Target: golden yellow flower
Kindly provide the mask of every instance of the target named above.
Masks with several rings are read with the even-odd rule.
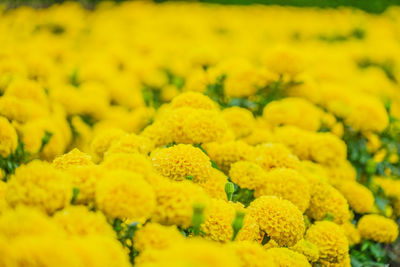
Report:
[[[362,238],[372,240],[376,242],[383,243],[387,243],[389,244],[394,242],[398,236],[399,232],[397,223],[392,220],[379,215],[373,214],[365,215],[359,220],[357,227],[359,231]]]
[[[0,156],[4,158],[8,156],[13,153],[16,149],[18,144],[18,138],[17,133],[15,129],[8,120],[4,117],[0,116],[0,130],[1,128],[0,135]]]
[[[239,161],[232,164],[229,172],[229,176],[234,183],[238,185],[242,188],[255,189],[261,186],[266,181],[266,177],[267,173],[258,165],[252,162],[248,161]]]

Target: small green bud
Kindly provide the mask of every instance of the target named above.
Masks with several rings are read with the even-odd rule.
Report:
[[[227,182],[225,185],[225,191],[227,195],[228,201],[231,201],[233,196],[234,190],[235,192],[235,187],[233,183],[231,182]]]
[[[75,202],[80,192],[80,189],[75,187],[73,189],[73,193],[72,198],[70,203],[73,204],[75,204]]]
[[[189,175],[185,177],[187,178],[185,179],[192,181],[194,180],[194,176],[190,175]]]
[[[366,172],[369,174],[374,174],[376,172],[377,164],[373,159],[371,159],[367,161],[366,166]]]
[[[232,241],[234,241],[235,240],[238,233],[241,229],[243,226],[243,222],[245,214],[244,212],[238,211],[237,211],[234,219],[232,223],[233,232]]]

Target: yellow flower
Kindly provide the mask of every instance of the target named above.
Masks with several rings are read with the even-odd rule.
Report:
[[[240,258],[241,266],[256,267],[271,266],[275,266],[273,259],[263,247],[259,244],[255,242],[245,241],[238,241],[234,242],[228,243],[228,247],[234,251],[235,251],[236,255]]]
[[[268,236],[277,242],[280,246],[292,246],[298,242],[303,236],[305,230],[305,226],[302,214],[294,204],[287,200],[283,200],[272,196],[261,196],[252,202],[249,207],[249,215],[256,217],[261,230],[265,232]]]
[[[275,196],[288,200],[294,204],[303,214],[308,207],[310,202],[310,186],[306,179],[300,174],[296,171],[291,169],[283,168],[275,168],[268,172],[267,172],[263,181],[255,190],[255,195],[256,197],[264,195],[268,195]]]
[[[0,117],[0,130],[1,128],[0,135],[0,156],[4,158],[11,154],[16,150],[18,143],[18,138],[17,133],[15,129],[7,119],[1,116]]]
[[[107,154],[104,159],[100,166],[108,170],[123,170],[141,174],[146,180],[153,171],[150,159],[148,157],[141,154],[119,153],[113,154]]]
[[[63,155],[58,157],[53,160],[52,165],[56,168],[61,170],[65,170],[78,166],[83,166],[92,165],[93,163],[91,160],[91,156],[88,154],[82,152],[75,148],[69,152]]]
[[[205,182],[211,175],[212,166],[209,157],[199,149],[190,145],[179,144],[168,148],[164,148],[154,152],[151,156],[154,169],[162,175],[171,179],[179,181],[184,180],[189,176],[191,176],[195,182]]]
[[[359,220],[357,227],[360,233],[361,237],[367,239],[372,240],[376,242],[389,244],[394,242],[398,236],[399,232],[397,223],[392,220],[379,215],[373,214],[365,215]]]
[[[215,143],[210,143],[203,146],[206,151],[211,159],[217,164],[218,168],[224,172],[224,173],[228,173],[230,168],[232,164],[238,161],[252,159],[253,154],[253,147],[247,144],[242,141],[231,141],[233,142]]]
[[[288,168],[296,170],[300,169],[300,162],[296,156],[291,153],[287,147],[281,144],[275,143],[268,143],[264,144],[258,145],[254,147],[254,162],[261,166],[267,171],[274,168]]]
[[[102,159],[105,152],[107,151],[114,140],[119,140],[123,135],[124,137],[125,133],[123,130],[115,128],[105,128],[107,129],[102,129],[96,134],[95,135],[91,143],[91,150],[97,158],[96,157],[97,161],[98,161]]]
[[[319,251],[318,247],[314,244],[304,239],[301,239],[300,241],[296,243],[297,244],[292,247],[289,248],[294,251],[302,254],[307,257],[308,261],[311,262],[317,262],[319,258]]]
[[[250,111],[244,108],[238,107],[229,107],[231,108],[227,108],[222,111],[222,115],[225,120],[228,124],[230,128],[234,133],[236,137],[236,138],[240,138],[248,136],[252,132],[254,128],[256,123],[255,119]]]
[[[356,212],[360,214],[367,213],[371,211],[374,205],[375,201],[373,194],[369,189],[355,181],[342,181],[335,185],[347,200],[351,208]]]
[[[216,103],[212,101],[209,97],[197,92],[185,92],[183,93],[182,93],[177,96],[172,100],[170,105],[172,109],[174,109],[182,107],[188,107],[198,109],[212,110],[216,110],[218,107]]]
[[[155,223],[150,222],[145,225],[134,233],[133,242],[135,248],[140,252],[147,250],[163,250],[168,248],[172,246],[178,242],[183,242],[184,240],[183,235],[179,231],[176,226],[165,226]]]
[[[227,196],[225,190],[225,185],[228,181],[228,180],[227,176],[220,171],[214,168],[211,170],[211,174],[209,178],[204,182],[199,184],[204,190],[206,192],[213,198],[218,199],[227,200]]]
[[[141,175],[131,172],[123,170],[113,170],[111,171],[107,171],[104,176],[97,185],[96,189],[95,198],[97,207],[107,215],[112,218],[128,219],[128,221],[144,221],[150,217],[154,210],[156,205],[155,193],[152,187],[145,181]]]
[[[229,171],[229,175],[232,181],[233,182],[238,185],[242,188],[254,189],[262,185],[266,180],[266,173],[263,168],[256,164],[252,162],[246,161],[239,161],[232,164]]]
[[[347,238],[342,228],[338,225],[332,222],[328,221],[320,221],[322,222],[317,222],[308,229],[306,235],[305,239],[314,244],[318,247],[320,255],[320,260],[325,260],[329,262],[336,263],[342,261],[346,256],[349,250],[349,246]]]
[[[55,213],[53,217],[54,222],[64,229],[68,236],[83,236],[92,235],[99,234],[97,235],[107,236],[111,238],[116,238],[115,233],[111,226],[107,221],[104,215],[100,212],[93,212],[89,211],[87,207],[83,206],[71,206]]]
[[[22,79],[20,80],[12,81],[6,89],[4,95],[5,96],[12,96],[16,97],[20,99],[28,99],[33,101],[39,104],[44,106],[48,105],[48,100],[45,91],[41,85],[37,82],[32,80]]]
[[[128,134],[124,136],[123,136],[116,140],[112,141],[110,146],[106,153],[110,154],[113,153],[140,153],[146,155],[150,153],[154,148],[154,143],[148,138],[143,136],[139,136],[135,134]]]
[[[21,204],[36,207],[50,214],[68,205],[72,196],[72,192],[71,177],[56,169],[47,162],[35,160],[25,165],[20,166],[10,180],[6,192],[6,199],[9,205],[13,207]]]
[[[356,228],[354,224],[348,221],[346,222],[345,222],[340,226],[342,227],[347,238],[350,246],[355,245],[360,243],[361,239],[360,233],[358,229]]]
[[[1,173],[0,175],[0,215],[6,210],[8,205],[7,204],[5,196],[6,188],[7,188],[7,184],[5,182],[1,181]],[[0,171],[1,172],[2,172],[1,168]]]
[[[311,198],[310,205],[306,213],[309,217],[315,220],[323,220],[327,216],[333,216],[333,221],[340,224],[348,221],[350,217],[349,208],[347,201],[342,194],[330,185],[325,182],[317,182],[311,185]]]
[[[284,125],[293,125],[305,130],[318,131],[321,126],[321,122],[323,113],[320,109],[315,106],[310,102],[304,99],[300,98],[293,98],[289,97],[281,100],[273,101],[266,105],[263,111],[263,118],[273,127]]]
[[[287,248],[271,248],[266,251],[268,256],[273,258],[273,262],[275,263],[275,266],[281,267],[285,267],[289,266],[290,267],[294,266],[303,267],[309,267],[311,266],[306,257],[303,255],[297,252],[291,250]]]
[[[157,203],[155,211],[152,216],[152,221],[167,225],[177,225],[185,228],[190,226],[193,213],[193,206],[196,204],[201,204],[206,206],[209,201],[209,197],[200,186],[189,181],[185,181],[177,182],[166,179],[161,179],[154,185],[156,194]]]

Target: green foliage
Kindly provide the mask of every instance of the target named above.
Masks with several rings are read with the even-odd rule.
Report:
[[[232,200],[234,202],[238,202],[242,203],[245,207],[248,207],[253,200],[255,199],[254,194],[254,190],[250,190],[245,188],[240,188],[239,186],[235,185],[236,187],[236,189],[233,195]]]
[[[391,60],[387,60],[383,62],[379,62],[373,61],[374,60],[367,58],[365,58],[357,62],[359,68],[366,68],[373,67],[381,69],[386,75],[388,79],[394,82],[397,82],[396,78],[394,74],[394,62]]]
[[[235,215],[235,217],[232,223],[233,232],[232,241],[234,241],[236,239],[237,235],[242,228],[243,226],[243,224],[245,213],[240,211],[237,211]]]
[[[198,204],[196,206],[195,204],[193,208],[192,225],[192,231],[195,236],[199,235],[201,232],[200,230],[201,224],[204,220],[204,214],[203,214],[205,206]]]
[[[340,33],[330,35],[322,34],[317,36],[318,39],[322,41],[329,42],[341,42],[351,40],[361,40],[365,38],[365,32],[363,29],[359,28],[355,28],[354,30],[349,33],[345,34],[338,34]]]
[[[146,106],[151,107],[157,108],[161,106],[162,104],[161,96],[161,92],[159,89],[150,87],[151,86],[144,86],[142,90],[142,95],[145,102]]]
[[[365,240],[360,244],[352,248],[350,255],[351,257],[351,263],[353,267],[369,267],[388,266],[387,262],[390,262],[390,260],[394,260],[395,255],[389,250],[381,244],[370,241]]]
[[[133,237],[138,228],[138,222],[134,222],[129,224],[127,224],[120,219],[118,218],[113,221],[112,226],[117,235],[117,237],[121,244],[129,250],[129,255],[131,263],[134,264],[135,259],[138,255],[139,253],[134,247],[133,241]]]

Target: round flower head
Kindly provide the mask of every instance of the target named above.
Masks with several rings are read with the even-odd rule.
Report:
[[[216,241],[223,242],[227,242],[231,240],[233,235],[233,229],[231,226],[233,221],[235,217],[236,211],[240,207],[236,204],[222,200],[211,199],[211,200],[205,211],[205,217],[203,222],[201,226],[201,230],[205,235],[209,239]]]
[[[184,237],[179,231],[176,226],[164,226],[157,223],[153,223],[149,222],[141,228],[135,232],[133,239],[133,243],[136,250],[140,252],[147,250],[163,250],[168,248],[172,246],[177,242],[184,242]]]
[[[6,157],[15,151],[17,147],[18,143],[18,138],[17,133],[15,129],[8,120],[4,117],[0,116],[0,156],[4,158]]]
[[[231,108],[227,108],[222,111],[222,115],[224,119],[228,124],[228,125],[232,130],[237,138],[241,138],[250,135],[253,130],[255,126],[256,122],[252,112],[244,108],[238,107],[229,107]]]
[[[142,153],[140,154],[148,155],[154,148],[154,143],[148,138],[144,136],[139,136],[135,134],[128,134],[116,140],[112,141],[112,142],[109,148],[106,153],[108,154],[119,153]]]
[[[317,246],[310,242],[304,239],[301,239],[300,241],[296,243],[297,244],[292,247],[289,248],[294,251],[302,254],[307,257],[308,261],[311,262],[317,262],[319,258],[319,250]]]
[[[108,150],[113,141],[118,140],[126,134],[123,130],[115,128],[107,128],[99,130],[99,131],[94,137],[91,143],[91,150],[96,157],[97,160],[101,160],[103,158],[103,154]]]
[[[185,180],[188,176],[192,177],[194,182],[205,182],[210,177],[212,168],[210,160],[207,155],[198,148],[188,145],[180,144],[168,148],[164,148],[156,151],[151,155],[154,169],[162,175],[173,180]]]
[[[314,139],[310,144],[311,154],[311,159],[319,163],[330,165],[336,165],[337,162],[346,160],[347,154],[347,148],[345,143],[339,138],[335,135],[331,133],[325,132],[327,133],[317,133]]]
[[[150,159],[146,156],[141,154],[116,153],[114,154],[109,154],[105,155],[104,161],[99,165],[106,169],[111,170],[119,170],[117,169],[124,170],[134,172],[140,174],[145,178],[147,178],[153,170]]]
[[[299,53],[295,50],[289,47],[280,46],[272,49],[268,52],[265,58],[265,63],[269,70],[276,74],[285,75],[295,76],[302,72],[304,65],[303,61]]]
[[[297,170],[300,169],[300,162],[296,156],[289,151],[284,145],[275,143],[268,143],[266,144],[257,145],[254,149],[254,162],[261,166],[267,171],[273,168],[288,168]]]
[[[236,254],[240,258],[241,266],[257,267],[270,266],[275,266],[272,258],[263,247],[259,244],[255,242],[247,241],[239,241],[235,242],[228,243],[228,248],[232,249]]]
[[[213,101],[207,96],[198,92],[184,92],[175,97],[171,102],[170,106],[173,110],[174,109],[182,107],[188,107],[198,109],[212,110],[216,110],[218,106],[217,105],[214,101]]]
[[[355,226],[354,224],[348,221],[344,223],[340,226],[342,227],[347,238],[350,246],[357,244],[359,244],[361,240],[360,232],[359,231]]]
[[[308,208],[310,200],[310,187],[308,181],[301,175],[296,171],[292,169],[282,168],[275,168],[268,172],[267,172],[263,182],[260,186],[256,188],[255,193],[256,197],[264,195],[271,195],[283,198],[290,201],[297,206],[299,210],[303,213]]]
[[[272,142],[274,140],[274,136],[271,130],[265,127],[258,127],[256,126],[253,130],[250,135],[246,136],[247,137],[240,139],[250,145],[257,145],[259,144]]]
[[[302,214],[296,206],[290,202],[290,201],[271,196],[261,196],[252,202],[249,207],[249,214],[255,217],[261,230],[265,232],[269,237],[275,241],[281,246],[292,246],[298,242],[303,236],[305,230],[305,226]]]
[[[170,132],[170,127],[164,123],[157,121],[152,124],[146,127],[140,134],[140,135],[149,139],[153,142],[156,147],[158,147],[162,145],[166,145],[171,142],[172,142],[172,138]]]
[[[8,183],[6,194],[6,200],[10,206],[14,207],[20,204],[36,207],[50,214],[68,205],[72,196],[72,178],[61,171],[56,169],[47,162],[35,160],[25,165],[19,167]]]
[[[263,118],[273,127],[284,125],[291,125],[296,126],[303,129],[313,131],[318,131],[321,125],[321,118],[323,113],[320,109],[315,106],[310,102],[302,98],[290,98],[283,98],[285,99],[269,102],[265,107],[263,111]]]
[[[249,145],[242,141],[231,141],[233,142],[217,143],[211,143],[204,145],[204,147],[208,154],[211,159],[217,164],[218,168],[224,172],[224,173],[228,173],[232,163],[239,161],[252,159],[253,155],[253,147]]]
[[[375,241],[376,242],[389,244],[394,242],[397,238],[399,233],[398,226],[395,221],[392,220],[379,215],[373,214],[365,215],[359,220],[357,227],[359,231],[362,238]]]
[[[0,216],[7,208],[7,204],[5,196],[6,189],[7,187],[7,183],[3,182],[0,174]]]
[[[326,166],[325,164],[325,168],[328,173],[330,182],[334,184],[339,181],[344,180],[356,181],[357,174],[355,169],[353,165],[347,160],[342,161],[338,162],[333,166]]]
[[[71,206],[55,213],[53,217],[53,221],[63,228],[68,235],[69,236],[84,236],[97,234],[98,235],[108,236],[115,239],[115,233],[103,214],[99,212],[93,212],[89,211],[87,207],[83,206]]]
[[[361,214],[370,212],[373,209],[375,201],[373,194],[369,189],[355,181],[343,181],[336,184],[336,188],[340,191],[347,200],[351,208],[357,213]]]
[[[153,212],[156,204],[154,190],[143,178],[140,174],[122,170],[114,170],[110,171],[107,171],[102,179],[97,183],[95,198],[97,207],[107,215],[112,218],[128,219],[130,221],[143,221],[149,218]]]
[[[318,247],[320,255],[320,259],[335,263],[342,261],[348,253],[349,247],[348,241],[346,236],[342,228],[338,225],[332,222],[328,221],[320,221],[322,222],[317,222],[308,229],[306,235],[305,239],[314,244]]]
[[[26,122],[38,118],[48,116],[49,113],[47,109],[39,104],[31,100],[26,99],[22,99],[12,96],[4,96],[0,98],[0,115],[4,116],[11,120],[15,120],[19,122]]]
[[[256,164],[252,162],[248,161],[239,161],[232,164],[229,171],[229,175],[232,181],[233,182],[238,185],[242,188],[254,189],[262,185],[265,181],[266,177],[266,173],[263,168]]]
[[[193,206],[199,204],[206,206],[209,201],[209,197],[200,186],[189,181],[176,182],[165,179],[160,181],[154,185],[157,199],[157,203],[155,211],[152,217],[152,221],[167,225],[176,225],[184,227],[190,227],[193,213]]]
[[[275,266],[282,267],[292,266],[305,267],[311,267],[311,266],[307,259],[304,255],[294,251],[287,248],[271,248],[266,251],[268,256],[272,258],[274,263],[275,263]]]
[[[23,206],[19,206],[15,209],[8,209],[1,214],[0,219],[0,237],[10,240],[17,238],[21,238],[23,239],[28,236],[43,236],[47,235],[63,237],[65,233],[62,228],[53,221],[44,213],[37,209],[30,207]]]
[[[13,96],[22,99],[29,99],[42,105],[46,106],[48,103],[47,97],[44,88],[37,82],[32,80],[24,79],[23,80],[19,80],[11,82],[9,86],[6,89],[4,96]]]
[[[228,181],[228,180],[227,176],[220,171],[214,168],[211,170],[211,174],[209,178],[203,183],[199,184],[204,190],[209,195],[213,198],[218,199],[227,200],[227,196],[225,190],[225,186]]]
[[[330,185],[324,182],[317,182],[312,184],[311,189],[311,198],[309,207],[306,213],[309,217],[315,220],[323,220],[327,216],[333,216],[333,221],[339,224],[341,224],[349,220],[350,216],[349,207],[347,201],[339,191],[334,188]]]
[[[91,156],[78,150],[77,147],[69,152],[63,155],[58,157],[53,160],[52,165],[56,168],[62,170],[66,170],[73,167],[78,166],[92,165],[93,163],[91,160]]]

